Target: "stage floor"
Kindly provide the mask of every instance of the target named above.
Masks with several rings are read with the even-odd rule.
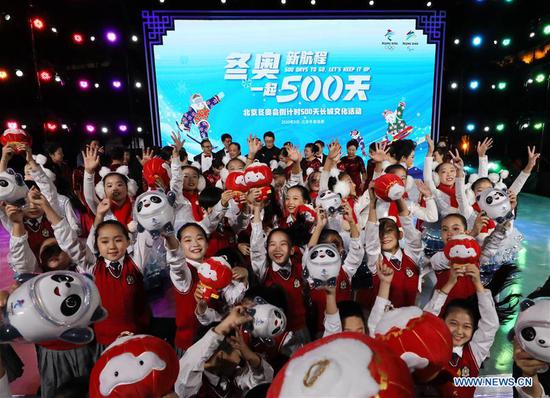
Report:
[[[518,217],[515,225],[525,236],[522,249],[519,254],[518,264],[522,272],[514,291],[525,296],[544,283],[550,274],[550,218],[545,216],[550,208],[550,198],[527,194],[521,194],[519,204]],[[496,337],[496,341],[491,350],[491,357],[485,363],[481,374],[486,375],[511,374],[512,366],[512,349],[505,336],[513,325],[513,321],[508,324],[502,325]],[[39,383],[36,368],[36,360],[33,345],[16,345],[16,349],[26,363],[24,376],[12,383],[13,394],[28,394],[29,395],[36,391]],[[9,235],[2,229],[0,233],[0,288],[5,288],[11,284],[12,273],[7,264],[7,258],[9,247]],[[495,395],[496,391],[486,391],[475,395],[482,397],[497,396],[502,397],[511,396],[509,392]]]

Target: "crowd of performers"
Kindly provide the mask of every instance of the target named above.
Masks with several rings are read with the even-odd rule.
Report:
[[[475,387],[456,387],[453,377],[476,377],[488,357],[501,322],[511,317],[519,300],[506,289],[518,274],[514,262],[523,238],[514,226],[519,195],[540,155],[528,147],[525,168],[510,182],[489,173],[487,153],[493,144],[491,138],[477,144],[478,173],[466,175],[460,153],[428,138],[422,180],[407,175],[414,163],[416,144],[410,140],[370,144],[367,165],[357,153],[359,142],[311,142],[301,149],[288,142],[277,148],[272,131],[259,138],[251,135],[242,148],[228,133],[221,136],[222,149],[216,151],[210,139],[202,140],[200,154],[187,154],[183,140],[174,133],[172,146],[142,150],[137,171],[127,166],[134,161],[125,149],[91,138],[74,163],[65,161],[62,144],[49,142],[42,154],[33,154],[30,143],[14,142],[3,146],[0,164],[0,221],[10,237],[9,264],[14,273],[14,285],[0,295],[4,318],[0,341],[23,340],[36,343],[41,397],[213,397],[372,397],[473,397]],[[534,347],[546,336],[550,345],[548,301],[533,299],[521,303],[521,333],[510,336],[518,376],[533,377],[533,386],[515,389],[521,397],[541,397],[548,393],[548,364]],[[1,345],[0,396],[9,396],[9,381],[21,375],[21,365],[9,344]],[[25,300],[40,310],[34,316],[26,306]],[[85,325],[73,326],[86,317]],[[29,318],[18,324],[18,316]]]

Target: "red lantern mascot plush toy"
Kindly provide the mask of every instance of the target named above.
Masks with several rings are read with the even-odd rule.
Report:
[[[384,201],[389,202],[397,200],[401,198],[405,192],[405,187],[403,182],[401,178],[394,174],[385,174],[377,178],[374,182],[374,187],[375,193],[380,199]]]
[[[32,144],[32,137],[28,133],[21,129],[17,128],[7,128],[0,137],[0,143],[3,147],[9,145],[13,146],[16,154],[21,154],[25,152],[25,150],[22,145],[31,146]]]
[[[281,369],[274,379],[268,391],[267,398],[306,397],[347,397],[410,398],[414,396],[414,389],[411,376],[405,363],[385,344],[362,334],[350,332],[343,332],[317,340],[297,350],[286,365]]]
[[[241,194],[247,192],[248,188],[245,179],[245,173],[242,171],[231,171],[227,176],[225,183],[225,188],[228,190],[233,191],[233,196],[234,200],[238,203],[240,202]]]
[[[179,369],[179,364],[177,356],[173,348],[167,343],[157,337],[146,335],[121,336],[105,350],[94,366],[90,378],[90,398],[144,398],[161,397],[173,392]]]
[[[408,364],[416,382],[425,383],[435,378],[439,373],[452,358],[452,336],[444,321],[436,316],[417,307],[403,307],[386,312],[376,327],[375,334],[376,339],[387,344]]]
[[[465,268],[466,264],[475,264],[479,269],[479,262],[481,254],[481,249],[475,238],[464,234],[460,234],[451,238],[445,246],[444,251],[445,256],[449,259],[450,267],[461,268]],[[470,277],[461,276],[451,291],[449,293],[445,305],[442,310],[443,311],[447,303],[454,299],[463,298],[467,298],[475,294],[476,289]],[[436,271],[437,281],[436,288],[439,289],[445,285],[449,278],[450,270]]]
[[[245,181],[248,189],[255,188],[260,188],[261,192],[259,197],[255,200],[259,201],[263,201],[267,199],[272,191],[271,184],[273,179],[272,172],[269,166],[263,163],[255,162],[250,165],[245,169],[244,174]]]
[[[228,262],[222,257],[212,257],[205,260],[199,267],[197,271],[200,282],[200,285],[203,289],[203,299],[207,301],[213,298],[218,300],[220,293],[220,291],[231,283],[232,279],[232,269]]]
[[[147,184],[148,188],[154,189],[161,188],[168,190],[170,187],[170,182],[169,165],[162,159],[158,157],[154,157],[146,162],[143,167],[143,177]],[[159,180],[164,186],[162,187],[157,184]]]

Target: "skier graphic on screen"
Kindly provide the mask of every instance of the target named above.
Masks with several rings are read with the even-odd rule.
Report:
[[[383,142],[391,143],[393,141],[402,139],[409,135],[412,131],[413,127],[408,125],[403,118],[403,114],[405,107],[405,102],[401,101],[399,103],[396,111],[385,110],[382,114],[388,125],[386,134],[386,138]]]
[[[191,96],[191,103],[188,111],[182,116],[181,123],[185,131],[190,131],[192,125],[195,124],[199,130],[201,139],[205,139],[208,138],[208,131],[210,127],[208,120],[210,112],[213,106],[218,104],[224,98],[224,93],[221,92],[206,101],[205,102],[201,94],[196,93]]]

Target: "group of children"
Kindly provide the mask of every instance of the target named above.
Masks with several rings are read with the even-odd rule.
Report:
[[[386,310],[415,305],[442,318],[452,334],[453,358],[435,380],[418,388],[440,397],[473,397],[474,389],[454,387],[453,376],[476,376],[488,355],[500,323],[492,293],[487,286],[502,260],[498,255],[514,246],[518,236],[512,221],[498,223],[481,210],[474,197],[495,185],[488,173],[487,152],[493,143],[489,138],[478,145],[479,173],[465,181],[464,163],[458,153],[425,137],[428,145],[422,181],[407,175],[414,162],[415,142],[408,140],[370,144],[368,168],[356,153],[359,144],[354,139],[347,143],[347,157],[338,141],[331,142],[325,154],[323,142],[306,144],[304,154],[288,141],[280,149],[274,146],[275,136],[269,131],[263,138],[249,137],[246,157],[228,133],[221,137],[223,148],[214,154],[211,140],[203,140],[201,153],[190,159],[179,136],[173,133],[173,146],[144,151],[139,159],[144,173],[132,175],[121,147],[105,151],[97,139],[89,141],[78,158],[79,167],[73,172],[72,181],[56,174],[64,155],[47,154],[48,160],[39,164],[28,145],[20,156],[12,146],[3,147],[0,172],[13,165],[15,157],[25,157],[25,181],[29,189],[25,205],[2,203],[0,221],[10,235],[9,263],[16,275],[68,269],[92,275],[108,317],[94,324],[95,340],[85,346],[57,341],[36,344],[42,397],[56,397],[60,390],[86,391],[85,383],[97,358],[121,333],[152,334],[172,343],[181,361],[174,397],[212,397],[265,396],[265,386],[298,348],[320,337],[344,331],[373,335],[376,325]],[[147,190],[171,191],[175,196],[173,225],[156,236],[135,227],[134,198]],[[242,326],[251,320],[249,309],[258,297],[284,311],[287,321],[285,332],[270,340],[250,337]],[[340,272],[332,286],[313,286],[304,273],[304,260],[320,254],[313,249],[320,244],[328,244],[341,258]],[[222,256],[231,266],[232,279],[215,300],[205,300],[198,270],[212,256]],[[254,187],[244,192],[225,189],[229,174],[241,172],[261,161],[270,166],[273,178],[269,191]],[[452,238],[464,235],[475,237],[482,249],[480,264],[452,264],[442,250]],[[375,194],[373,181],[386,174],[394,174],[402,181],[405,192],[398,200],[387,202]],[[517,206],[517,196],[540,156],[529,147],[527,165],[506,192],[513,209]],[[142,178],[155,160],[161,165],[153,180]],[[338,195],[336,208],[323,207],[323,198]],[[539,390],[521,390],[521,397],[534,396]],[[464,290],[462,281],[468,281],[469,290]],[[5,304],[5,291],[0,304]]]

